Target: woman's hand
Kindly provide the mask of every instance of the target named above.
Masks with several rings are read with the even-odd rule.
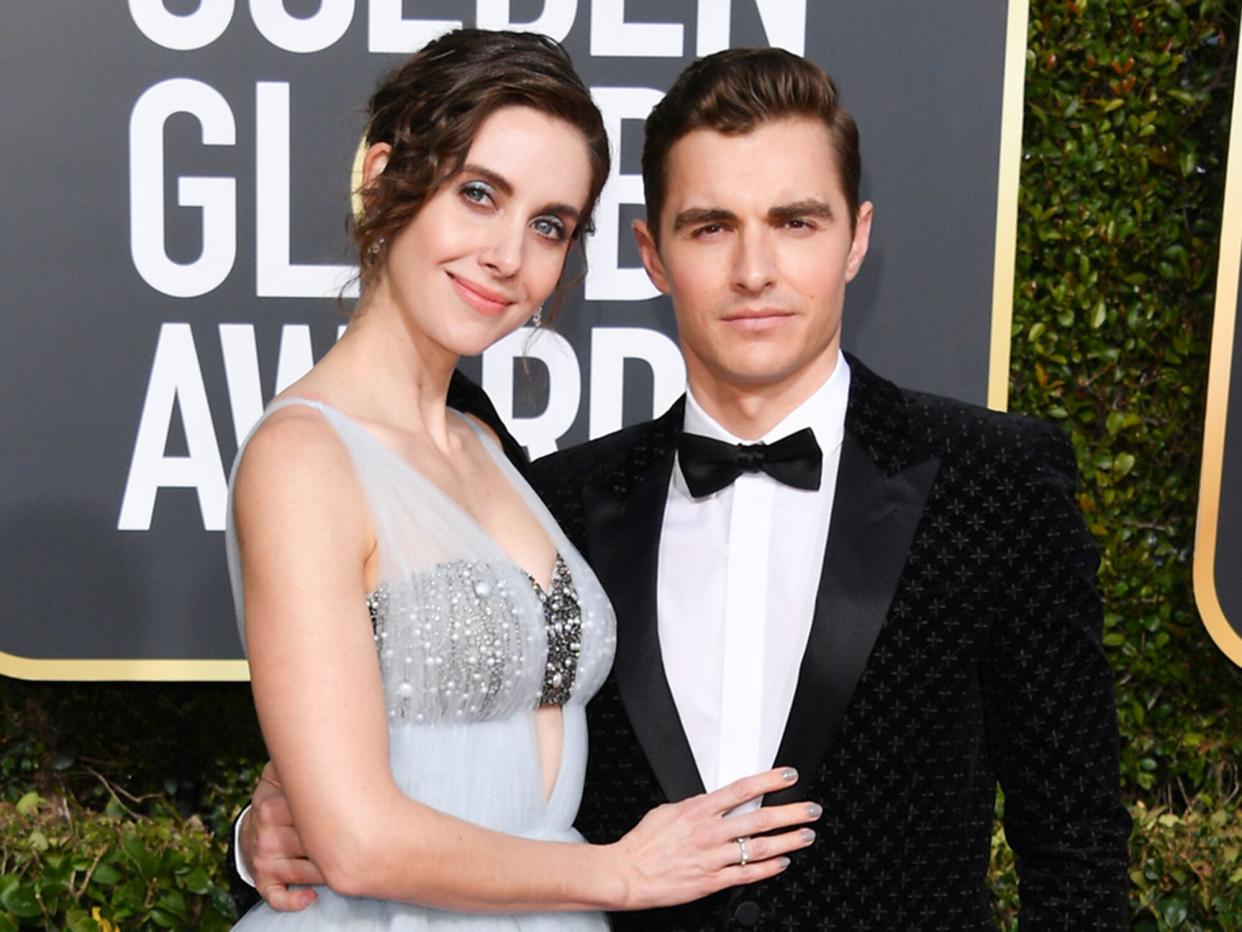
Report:
[[[690,902],[731,886],[750,883],[775,876],[790,864],[785,854],[811,845],[816,835],[810,828],[792,828],[819,818],[822,807],[806,802],[757,809],[726,817],[735,808],[762,795],[785,789],[798,778],[791,768],[778,768],[735,781],[713,792],[652,809],[637,826],[612,846],[625,885],[622,903],[614,909],[637,910]],[[738,839],[744,839],[747,864],[740,864],[743,848]]]
[[[251,798],[250,810],[243,816],[239,834],[239,852],[259,894],[274,909],[281,911],[300,911],[315,901],[318,895],[308,886],[326,884],[325,878],[306,853],[274,765],[270,760],[264,767],[260,780]],[[304,889],[291,890],[289,885],[306,885]]]

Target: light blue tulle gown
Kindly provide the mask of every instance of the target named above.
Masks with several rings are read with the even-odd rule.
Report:
[[[368,599],[388,716],[391,771],[402,793],[429,806],[495,830],[535,839],[574,842],[583,840],[572,826],[581,795],[587,751],[585,704],[607,675],[615,645],[615,617],[599,582],[538,499],[490,438],[467,418],[500,469],[539,520],[562,556],[558,571],[576,591],[581,620],[576,669],[563,711],[564,742],[559,771],[550,798],[543,791],[534,730],[534,714],[542,693],[549,646],[544,599],[557,599],[556,586],[546,595],[463,510],[356,421],[323,403],[291,398],[272,403],[263,417],[290,404],[305,405],[321,413],[348,451],[371,512],[378,545],[380,583]],[[317,902],[301,913],[280,913],[261,903],[241,918],[239,929],[510,930],[553,932],[608,929],[599,913],[463,914],[373,899],[345,897],[321,886]],[[243,618],[241,576],[230,500],[227,542],[230,574],[240,623]],[[564,639],[553,646],[564,651]]]

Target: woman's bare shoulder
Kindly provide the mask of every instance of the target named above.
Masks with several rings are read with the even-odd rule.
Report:
[[[307,404],[293,404],[279,409],[266,417],[249,438],[239,464],[239,471],[262,472],[271,467],[276,467],[280,471],[301,471],[306,467],[331,466],[333,460],[347,461],[346,452],[335,430],[321,411]]]
[[[348,451],[323,413],[308,405],[290,405],[272,413],[260,424],[248,441],[238,464],[234,485],[235,507],[240,518],[248,510],[255,508],[296,514],[304,509],[327,515],[357,511],[361,495]]]

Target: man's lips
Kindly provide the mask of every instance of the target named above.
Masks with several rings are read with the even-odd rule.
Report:
[[[450,279],[455,289],[464,300],[478,311],[485,314],[494,315],[502,313],[515,302],[509,297],[451,273],[446,273]]]
[[[735,328],[746,330],[761,330],[779,326],[785,321],[795,315],[792,311],[776,308],[760,308],[733,312],[723,315],[722,321]]]

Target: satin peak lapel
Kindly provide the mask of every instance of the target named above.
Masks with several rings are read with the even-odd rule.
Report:
[[[625,711],[661,787],[670,801],[677,801],[705,791],[667,681],[659,643],[657,621],[657,580],[659,540],[674,454],[671,446],[666,456],[654,464],[629,493],[619,494],[611,489],[587,489],[585,493],[586,529],[593,567],[612,602],[617,618],[617,645],[613,671]]]
[[[837,733],[851,697],[886,616],[939,465],[939,459],[927,459],[889,476],[871,459],[862,443],[848,431],[843,442],[836,494],[813,621],[791,709],[775,764],[795,767],[805,780],[817,771]],[[766,803],[778,804],[799,798],[797,787],[770,796]]]

